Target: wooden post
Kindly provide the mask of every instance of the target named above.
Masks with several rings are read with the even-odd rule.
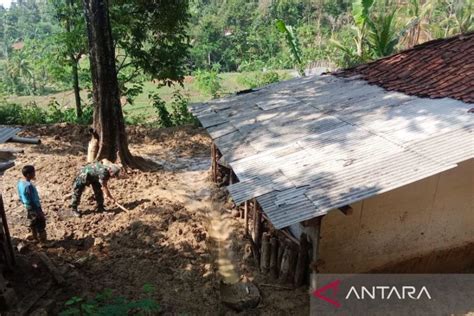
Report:
[[[252,200],[252,239],[255,243],[256,237],[255,230],[257,217],[256,206],[256,200],[254,197]]]
[[[312,294],[318,287],[317,280],[317,274],[318,272],[316,268],[316,263],[319,258],[319,246],[321,225],[321,221],[322,217],[319,217],[314,220],[308,228],[308,232],[312,242],[312,254],[311,258],[312,264],[312,269],[310,277],[310,315],[317,315],[316,308],[316,301]]]
[[[247,237],[249,233],[248,224],[249,226],[248,210],[249,202],[247,201],[245,201],[244,206],[244,211],[245,227],[245,234]]]
[[[3,230],[5,234],[5,240],[7,244],[8,252],[9,253],[5,252],[6,260],[7,258],[7,265],[11,266],[16,264],[15,256],[11,240],[6,214],[4,207],[2,195],[0,193],[0,214],[3,227]],[[8,259],[10,259],[10,262],[8,262]]]
[[[279,282],[283,283],[287,283],[289,275],[290,275],[291,263],[291,256],[294,255],[291,245],[287,243],[283,252],[280,271],[279,276]]]
[[[294,245],[293,243],[289,243],[289,264],[288,262],[289,267],[288,271],[287,282],[292,284],[294,283],[296,266],[297,262],[298,255]]]
[[[273,277],[276,278],[278,277],[278,239],[274,236],[273,236],[270,241],[271,254],[270,257],[270,270]]]
[[[286,243],[285,240],[281,240],[280,238],[279,243],[277,261],[277,266],[276,268],[278,272],[277,271],[278,276],[281,270],[281,265],[284,251],[286,247]]]
[[[304,282],[308,265],[309,249],[309,245],[306,234],[302,233],[300,240],[300,244],[297,262],[296,266],[294,283],[296,287],[300,287]]]
[[[258,208],[257,203],[255,198],[254,200],[254,241],[257,247],[258,249],[261,245],[262,231],[261,214],[259,209]]]
[[[260,268],[261,272],[265,273],[269,273],[270,261],[271,250],[270,245],[270,234],[268,233],[264,233],[262,239],[261,251]]]

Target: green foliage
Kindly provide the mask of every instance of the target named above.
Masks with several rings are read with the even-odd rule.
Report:
[[[355,24],[351,29],[356,32],[353,35],[353,44],[349,41],[343,42],[333,39],[331,42],[344,56],[338,60],[338,64],[345,67],[352,66],[378,58],[390,55],[394,53],[397,45],[406,30],[402,29],[397,31],[396,19],[398,12],[396,9],[388,13],[389,9],[385,7],[379,8],[379,12],[375,13],[374,0],[359,0],[352,3],[352,14]]]
[[[304,76],[304,68],[302,60],[301,51],[299,43],[298,38],[294,32],[292,26],[287,25],[281,20],[276,20],[276,26],[279,32],[284,33],[286,41],[290,49],[291,55],[294,61],[296,67],[300,75]]]
[[[173,124],[171,118],[171,116],[166,106],[166,102],[160,97],[158,93],[154,93],[149,95],[149,99],[151,99],[152,105],[154,108],[158,118],[158,124],[163,127],[171,127]]]
[[[221,89],[221,79],[219,76],[219,70],[220,66],[218,64],[214,64],[211,70],[198,70],[194,73],[194,77],[197,83],[198,89],[204,93],[209,95],[215,98],[219,96],[219,92]]]
[[[368,23],[370,31],[368,33],[368,40],[370,49],[370,53],[373,58],[379,58],[385,56],[391,55],[395,51],[395,47],[399,41],[399,37],[395,29],[395,20],[394,20],[397,11],[394,10],[392,13],[385,14],[381,14],[372,20],[368,20]]]
[[[116,44],[119,72],[128,68],[129,76],[122,76],[122,83],[131,81],[141,74],[147,75],[150,79],[157,80],[167,85],[171,85],[175,82],[182,82],[184,77],[189,45],[186,32],[190,16],[188,12],[188,1],[179,1],[157,0],[152,3],[144,0],[118,0],[111,2],[109,9],[111,17],[112,30]]]
[[[237,79],[238,82],[248,88],[255,88],[278,82],[282,80],[277,72],[273,71],[268,71],[266,72],[262,72],[242,73]]]
[[[62,109],[58,103],[54,100],[51,101],[47,108],[43,108],[34,103],[23,105],[8,102],[3,100],[4,101],[0,101],[0,124],[11,125],[27,125],[44,124],[65,123],[63,122],[86,125],[92,123],[93,111],[92,107],[90,106],[85,107],[83,114],[79,119],[77,117],[74,109],[70,108]]]
[[[197,121],[195,117],[190,113],[188,109],[189,99],[188,97],[182,95],[178,90],[173,93],[173,98],[170,104],[170,115],[171,121],[175,127],[176,126],[187,124],[195,124]]]
[[[0,90],[6,94],[27,95],[36,95],[46,93],[50,90],[70,89],[78,76],[82,87],[90,86],[90,75],[83,73],[88,71],[88,62],[83,58],[87,53],[87,36],[81,0],[30,0],[14,2],[9,10],[0,7],[0,60],[5,59],[5,65],[0,61]],[[122,94],[131,102],[142,91],[143,81],[152,79],[167,85],[182,81],[186,70],[189,44],[186,33],[189,19],[188,8],[188,1],[175,1],[159,0],[150,5],[148,1],[136,0],[132,1],[120,0],[109,2],[112,30],[115,43],[118,75]],[[76,68],[79,73],[75,77]]]
[[[162,127],[166,127],[177,126],[187,124],[196,124],[197,122],[196,118],[188,111],[189,97],[183,96],[179,91],[175,90],[173,94],[172,100],[168,104],[157,94],[159,93],[154,93],[149,95],[158,118],[158,125]]]
[[[397,1],[356,0],[352,1],[267,0],[263,1],[233,0],[220,1],[214,0],[155,1],[135,0],[108,1],[116,54],[116,61],[121,92],[131,104],[144,91],[144,85],[151,80],[156,84],[170,85],[183,80],[183,76],[194,72],[201,80],[199,86],[206,95],[217,97],[222,91],[219,73],[232,71],[247,72],[297,68],[301,71],[303,65],[336,64],[342,67],[352,66],[394,53],[431,39],[450,36],[474,30],[474,0],[419,0]],[[73,82],[74,65],[78,66],[79,83],[82,89],[90,89],[91,83],[87,54],[87,41],[81,0],[26,0],[14,2],[9,10],[0,6],[0,95],[44,95],[54,91],[70,90]],[[267,81],[244,74],[241,79],[249,86],[260,86]],[[129,123],[140,124],[143,118],[137,115],[125,117]],[[171,111],[169,103],[160,112]],[[214,64],[219,65],[219,72],[212,69]]]
[[[130,125],[143,126],[147,125],[148,118],[146,114],[142,113],[136,114],[130,114],[125,111],[124,112],[125,125]]]
[[[62,316],[93,316],[124,315],[135,314],[142,315],[155,314],[159,312],[160,308],[157,302],[149,296],[155,292],[153,285],[145,284],[142,291],[149,297],[138,300],[128,300],[122,297],[114,296],[112,290],[107,289],[100,293],[93,299],[89,300],[79,297],[73,297],[65,303],[65,309],[59,314]]]

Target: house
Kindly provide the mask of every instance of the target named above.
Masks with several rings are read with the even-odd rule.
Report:
[[[258,225],[263,217],[271,229],[286,231],[298,239],[311,237],[313,272],[332,273],[354,273],[374,271],[441,272],[461,271],[474,265],[474,59],[474,32],[445,39],[431,41],[394,55],[350,69],[330,74],[297,78],[203,104],[195,104],[191,109],[214,140],[213,170],[230,170],[223,180],[229,180],[228,190],[237,205],[253,201],[263,212],[254,216]],[[254,239],[260,244],[261,240],[254,232]]]

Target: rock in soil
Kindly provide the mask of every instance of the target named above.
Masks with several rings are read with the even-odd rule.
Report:
[[[234,310],[239,312],[257,307],[261,299],[260,293],[257,287],[252,283],[243,283],[229,284],[221,283],[221,299],[222,303]]]

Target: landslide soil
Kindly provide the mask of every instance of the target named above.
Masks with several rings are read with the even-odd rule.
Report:
[[[114,295],[134,299],[143,298],[143,285],[148,284],[154,285],[155,291],[152,295],[159,303],[163,313],[213,314],[219,304],[219,281],[215,270],[213,256],[209,245],[205,204],[210,195],[207,180],[209,140],[201,130],[188,128],[154,130],[135,128],[128,130],[132,153],[154,159],[161,167],[153,172],[132,171],[121,178],[112,180],[109,185],[112,193],[130,212],[125,212],[112,205],[107,205],[107,212],[97,214],[91,190],[87,189],[84,193],[80,209],[86,214],[80,218],[72,217],[69,208],[73,180],[81,166],[85,164],[88,137],[86,127],[67,125],[28,128],[22,135],[41,137],[41,145],[6,144],[1,146],[21,148],[25,150],[24,154],[17,155],[14,168],[9,169],[3,177],[2,190],[12,237],[15,244],[23,243],[28,246],[18,257],[22,271],[12,276],[14,287],[19,296],[32,296],[45,280],[45,272],[35,254],[40,251],[45,252],[66,278],[66,283],[55,291],[51,290],[42,298],[54,300],[53,315],[64,308],[64,302],[73,296],[93,297],[105,289],[112,289]],[[37,171],[36,185],[39,191],[47,221],[48,238],[54,243],[45,249],[25,240],[29,234],[25,224],[24,212],[18,201],[15,184],[21,176],[21,167],[26,164],[33,164]]]
[[[262,296],[258,307],[241,313],[245,315],[304,315],[308,313],[307,288],[291,289],[286,285],[280,286],[270,276],[262,275],[254,262],[245,258],[244,221],[231,216],[232,206],[224,189],[218,188],[209,181],[209,156],[210,140],[202,129],[187,127],[157,130],[131,127],[128,131],[131,153],[156,161],[160,167],[150,172],[131,171],[119,179],[110,180],[109,186],[116,199],[130,211],[125,212],[113,205],[106,205],[107,212],[96,213],[92,190],[88,188],[83,195],[81,206],[84,216],[80,218],[73,217],[69,209],[73,181],[80,168],[85,164],[88,136],[86,126],[64,125],[29,127],[21,135],[41,138],[41,145],[3,144],[0,148],[23,148],[25,153],[16,155],[16,166],[6,171],[1,182],[4,203],[14,244],[23,244],[27,247],[17,254],[18,267],[7,276],[23,305],[42,295],[30,312],[44,306],[53,316],[64,309],[64,303],[72,297],[93,298],[106,289],[111,289],[114,295],[132,300],[152,296],[161,306],[160,314],[213,315],[236,315],[220,302],[220,281],[250,280],[256,284]],[[18,201],[16,183],[21,177],[21,166],[32,163],[37,169],[36,185],[39,191],[47,221],[47,232],[52,244],[47,247],[41,247],[27,240],[28,232],[24,210]],[[51,275],[38,257],[39,252],[46,253],[65,278],[65,283],[61,285],[54,284]],[[145,294],[142,287],[147,284],[154,286],[155,292]]]

